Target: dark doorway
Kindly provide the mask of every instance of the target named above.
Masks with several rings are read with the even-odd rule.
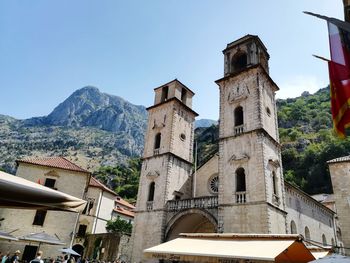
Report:
[[[29,262],[29,261],[34,259],[36,258],[36,254],[37,252],[38,246],[36,246],[26,245],[24,249],[23,255],[22,258],[22,262],[26,261]]]
[[[71,248],[76,252],[82,256],[80,257],[83,257],[84,249],[84,247],[82,245],[78,244],[75,245]]]

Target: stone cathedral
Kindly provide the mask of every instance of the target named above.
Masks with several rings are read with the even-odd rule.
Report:
[[[225,233],[301,233],[306,239],[313,240],[325,245],[342,245],[334,212],[297,188],[284,181],[281,160],[281,148],[279,140],[275,94],[279,89],[269,75],[269,55],[266,48],[258,36],[247,35],[229,44],[223,51],[224,57],[224,76],[216,82],[219,88],[220,96],[219,151],[209,160],[195,171],[193,166],[194,122],[197,113],[192,108],[193,91],[176,79],[155,89],[154,105],[148,108],[148,126],[145,138],[145,144],[133,233],[133,249],[132,262],[139,262],[143,259],[142,254],[143,250],[175,238],[181,233],[210,233],[214,232]]]

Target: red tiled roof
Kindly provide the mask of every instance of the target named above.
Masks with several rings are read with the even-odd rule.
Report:
[[[16,160],[17,163],[26,163],[35,165],[39,165],[43,166],[56,168],[73,171],[88,173],[90,173],[90,172],[80,167],[63,157],[46,157],[42,158],[28,158],[24,159]]]
[[[119,206],[118,205],[115,209],[114,207],[114,211],[121,214],[134,218],[135,214],[133,211],[130,211],[123,208]]]
[[[89,184],[89,186],[96,187],[108,192],[114,195],[118,195],[116,193],[103,184],[93,177],[91,177]]]
[[[117,197],[115,200],[115,202],[119,204],[127,207],[131,209],[135,209],[135,206],[134,206],[120,197]]]

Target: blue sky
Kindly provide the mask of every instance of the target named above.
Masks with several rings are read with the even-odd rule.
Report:
[[[199,118],[218,119],[218,89],[214,81],[223,76],[223,56],[221,52],[227,44],[247,34],[254,34],[259,36],[266,46],[270,55],[270,75],[281,89],[276,96],[282,98],[299,96],[303,91],[308,90],[312,93],[328,84],[328,74],[325,62],[313,58],[312,54],[329,57],[327,28],[325,22],[302,13],[304,10],[343,19],[342,0],[295,0],[291,1],[271,0],[231,1],[221,0],[163,0],[131,1],[45,0],[28,1],[2,0],[0,4],[0,84],[1,95],[0,113],[21,119],[49,114],[56,106],[76,90],[88,85],[96,86],[103,92],[120,96],[135,104],[150,106],[153,102],[153,89],[173,79],[177,78],[196,93],[193,108],[200,114]]]

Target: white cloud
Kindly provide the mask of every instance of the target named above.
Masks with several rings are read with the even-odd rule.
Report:
[[[314,93],[320,89],[325,87],[328,85],[328,81],[323,81],[314,76],[299,75],[293,77],[289,79],[279,81],[278,85],[280,89],[276,94],[277,98],[281,98],[283,99],[288,98],[292,98],[300,96],[304,91],[308,91],[310,94]]]

